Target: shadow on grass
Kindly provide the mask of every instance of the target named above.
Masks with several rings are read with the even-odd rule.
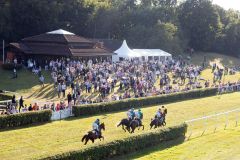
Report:
[[[113,158],[109,159],[110,160],[130,160],[140,158],[144,156],[148,155],[152,153],[161,151],[175,146],[179,145],[183,143],[185,139],[185,137],[179,137],[179,138],[174,140],[163,142],[160,144],[156,146],[150,147],[143,150],[138,151],[133,153],[122,156],[117,156]]]

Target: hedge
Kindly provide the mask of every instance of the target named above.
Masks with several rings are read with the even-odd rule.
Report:
[[[12,96],[8,95],[7,95],[0,93],[0,101],[7,100],[11,100],[12,98]]]
[[[16,65],[12,63],[4,63],[6,64],[2,64],[2,68],[5,70],[13,70],[15,68],[18,70],[22,69],[22,64],[16,64]]]
[[[54,160],[58,159],[65,160],[98,160],[107,159],[111,158],[115,156],[119,156],[145,149],[149,147],[155,146],[158,145],[163,142],[176,139],[182,137],[184,137],[187,130],[187,126],[186,124],[182,124],[177,126],[159,130],[157,130],[150,132],[126,138],[120,140],[116,140],[109,143],[104,144],[80,150],[72,151],[68,151],[70,152],[60,154],[45,158],[42,159],[45,160]]]
[[[216,95],[218,93],[218,89],[216,88],[212,88],[210,89],[204,89],[196,90],[185,92],[177,93],[166,95],[155,96],[149,97],[139,98],[135,98],[118,101],[109,102],[105,103],[88,104],[77,106],[73,106],[73,113],[76,117],[96,114],[103,113],[128,109],[131,107],[135,107],[135,108],[147,106],[151,105],[164,104],[162,103],[174,102],[182,100],[186,100],[188,99],[204,97]]]
[[[14,127],[22,126],[30,124],[40,123],[49,121],[51,120],[52,112],[51,110],[44,110],[40,111],[35,111],[22,113],[10,115],[4,115],[0,116],[0,129],[2,129]]]

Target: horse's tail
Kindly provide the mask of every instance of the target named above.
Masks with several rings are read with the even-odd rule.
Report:
[[[82,142],[86,139],[88,135],[84,135],[82,139]]]
[[[122,121],[116,126],[118,127],[122,125]]]

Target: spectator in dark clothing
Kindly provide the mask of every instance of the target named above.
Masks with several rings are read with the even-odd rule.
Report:
[[[74,101],[74,105],[76,105],[77,96],[76,92],[74,92],[72,97]]]
[[[68,104],[71,103],[72,99],[72,95],[71,97],[70,91],[67,96],[68,102]]]
[[[30,104],[29,108],[28,106],[28,111],[32,111],[33,109],[32,105]]]
[[[13,95],[12,100],[13,101],[11,101],[13,106],[16,107],[16,99],[15,95]]]
[[[23,105],[24,101],[22,95],[19,101],[19,114],[21,110],[21,108],[24,108],[24,103]]]

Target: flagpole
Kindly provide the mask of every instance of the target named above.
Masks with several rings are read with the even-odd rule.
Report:
[[[5,62],[5,48],[4,50],[5,46],[5,41],[3,39],[3,65]]]

